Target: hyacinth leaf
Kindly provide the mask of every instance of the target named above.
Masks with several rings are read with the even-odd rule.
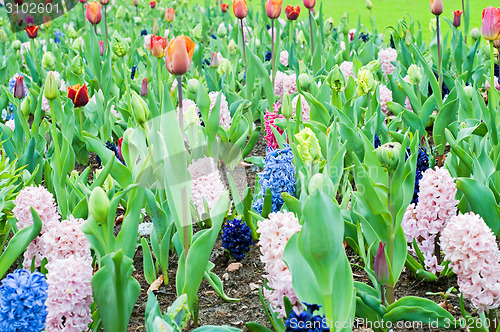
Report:
[[[254,93],[254,90],[247,87],[254,87],[256,77],[259,77],[263,90],[268,102],[268,107],[271,107],[275,100],[274,90],[270,76],[259,57],[253,53],[251,49],[247,47],[247,53],[248,69],[246,72],[247,77],[246,78],[246,96],[248,100],[252,100],[252,93]]]
[[[432,282],[437,280],[437,277],[434,273],[427,271],[423,269],[418,269],[415,274],[415,275],[417,279],[429,282]]]
[[[411,46],[414,54],[420,63],[431,86],[433,93],[436,97],[436,101],[439,111],[443,106],[442,97],[442,93],[437,80],[432,69],[429,64],[429,63],[418,49],[414,43],[412,43]]]
[[[144,199],[142,188],[137,187],[137,188],[131,190],[128,203],[126,214],[122,223],[122,227],[116,238],[115,251],[119,250],[123,250],[124,254],[130,258],[133,259],[135,251],[137,240],[139,224],[141,220],[140,215]],[[108,223],[113,224],[110,220],[108,214]]]
[[[223,284],[221,280],[217,275],[212,272],[212,270],[215,265],[211,262],[209,261],[207,266],[207,270],[205,272],[204,277],[209,283],[219,296],[224,300],[228,302],[237,302],[241,300],[237,298],[232,298],[225,294],[223,287]]]
[[[261,215],[263,218],[267,218],[270,213],[273,212],[272,209],[272,195],[271,188],[269,187],[267,187],[264,197],[264,201]]]
[[[261,324],[254,322],[249,322],[245,324],[245,325],[249,332],[273,332],[273,331],[266,327],[261,325]]]
[[[456,183],[457,189],[461,191],[466,196],[472,211],[481,216],[485,222],[492,230],[495,235],[499,234],[500,226],[500,208],[495,199],[493,192],[486,186],[475,179],[469,178],[459,178]]]
[[[453,129],[452,129],[453,125],[452,124],[457,121],[458,99],[454,99],[449,102],[445,105],[443,107],[436,118],[433,130],[433,135],[438,154],[442,155],[444,152],[447,143],[445,135],[445,128],[451,129],[456,136],[457,130],[457,125],[455,124]]]
[[[387,307],[387,313],[382,317],[384,321],[396,322],[402,320],[428,323],[429,321],[433,322],[437,322],[439,328],[455,328],[455,318],[446,310],[434,302],[428,299],[411,296],[407,296],[399,300]]]
[[[370,322],[378,322],[382,319],[381,318],[374,309],[364,303],[362,299],[358,296],[356,298],[356,317],[358,317]],[[374,323],[373,325],[373,331],[378,332],[383,332],[384,330],[380,328],[376,328]]]
[[[94,297],[97,304],[105,331],[126,332],[130,317],[141,290],[139,282],[132,277],[133,269],[133,260],[125,256],[121,250],[115,253],[111,253],[101,258],[101,267],[94,275],[91,280]]]
[[[206,325],[201,327],[200,327],[193,330],[193,332],[241,332],[241,330],[240,329],[228,326],[218,326]]]
[[[471,156],[468,155],[463,148],[458,145],[457,142],[453,136],[453,134],[447,129],[445,129],[445,135],[446,139],[450,145],[451,149],[460,159],[468,169],[472,172],[473,170],[473,164],[474,162]]]
[[[141,240],[141,245],[143,253],[143,258],[144,276],[148,284],[152,284],[156,279],[156,273],[152,255],[149,245],[146,239],[143,237]]]
[[[300,201],[296,198],[286,192],[285,192],[281,194],[287,209],[287,211],[293,212],[297,217],[299,221],[302,216],[302,206]]]
[[[38,236],[41,230],[42,226],[42,222],[36,211],[31,206],[31,211],[33,218],[33,225],[25,228],[14,234],[14,235],[9,241],[7,247],[0,257],[0,279],[2,279],[5,274],[12,265],[16,260],[24,251],[29,244]]]
[[[256,127],[258,128],[255,128],[252,134],[243,150],[242,154],[242,158],[245,158],[252,151],[256,144],[262,130],[262,128],[260,127]]]
[[[227,176],[227,178],[229,185],[231,193],[231,196],[238,215],[244,215],[244,211],[242,201],[235,183],[230,173],[228,171]]]

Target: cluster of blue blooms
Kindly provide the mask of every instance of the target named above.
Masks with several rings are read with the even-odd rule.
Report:
[[[424,147],[420,147],[418,151],[418,156],[417,161],[416,172],[414,192],[414,195],[412,200],[411,203],[418,204],[419,183],[423,176],[423,174],[429,167],[429,157],[427,153],[427,149]],[[410,152],[409,148],[407,148],[406,159],[410,156],[411,152]]]
[[[47,313],[45,302],[47,298],[48,285],[43,274],[38,272],[30,273],[29,271],[18,269],[3,279],[0,288],[0,331],[5,332],[39,332],[44,330]]]
[[[54,42],[54,43],[59,44],[61,43],[61,38],[63,35],[62,31],[59,30],[55,31]]]
[[[281,194],[285,192],[293,195],[295,191],[295,168],[293,164],[293,160],[294,156],[292,150],[286,143],[283,149],[276,149],[268,148],[265,160],[264,171],[259,173],[258,173],[261,190],[252,206],[258,213],[262,213],[264,198],[267,188],[270,188],[272,196],[272,212],[278,212],[284,203]]]
[[[289,317],[286,321],[286,332],[321,332],[330,331],[325,316],[318,315],[314,315],[314,311],[317,311],[322,306],[314,304],[309,304],[304,302],[304,305],[308,308],[298,315],[293,311],[291,312]]]
[[[250,227],[240,220],[238,219],[234,219],[226,222],[223,226],[222,242],[222,246],[238,261],[242,260],[246,253],[250,250],[250,246],[254,245],[251,236],[251,232]]]

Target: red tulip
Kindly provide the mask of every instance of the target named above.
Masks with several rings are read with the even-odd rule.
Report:
[[[290,5],[287,5],[285,9],[285,11],[287,19],[292,21],[295,20],[299,17],[300,11],[301,10],[299,6],[294,7]]]
[[[138,3],[139,5],[138,0],[133,0],[133,5],[137,7],[138,7]]]
[[[98,41],[99,45],[100,55],[103,56],[105,51],[105,46],[104,41]]]
[[[303,3],[306,8],[310,9],[314,8],[315,4],[316,4],[316,0],[303,0]]]
[[[153,1],[155,0],[151,1],[150,2],[149,4],[152,9],[154,9],[156,5],[157,1]]]
[[[80,1],[80,3],[84,4],[88,1],[86,0],[78,0]]]
[[[281,13],[283,0],[267,0],[265,4],[265,7],[267,15],[270,19],[275,19],[279,17]]]
[[[16,80],[13,92],[15,98],[21,99],[25,97],[26,93],[24,87],[24,76],[20,76],[20,75],[16,77]]]
[[[442,14],[443,10],[443,1],[441,0],[430,0],[430,7],[431,11],[434,15],[438,15]]]
[[[220,5],[222,12],[225,12],[223,13],[227,12],[228,7],[229,9],[229,4],[227,4],[221,3]]]
[[[240,19],[242,19],[246,17],[248,13],[248,9],[246,0],[234,0],[233,3],[233,12],[236,17]]]
[[[483,10],[482,17],[481,29],[481,33],[484,38],[488,40],[495,40],[500,39],[500,8],[496,8],[490,6]]]
[[[168,8],[165,13],[165,19],[167,22],[171,22],[175,20],[175,12],[174,8]]]
[[[388,282],[389,278],[389,271],[386,257],[385,252],[385,244],[383,244],[380,240],[378,249],[375,257],[374,262],[373,268],[376,280],[382,285],[384,285]]]
[[[71,99],[74,105],[74,107],[82,107],[86,105],[88,103],[89,99],[88,90],[86,85],[81,86],[80,84],[76,84],[76,85],[68,87],[68,92],[67,97]]]
[[[39,26],[34,25],[30,24],[23,30],[25,30],[29,38],[33,39],[37,37],[38,33]]]
[[[117,147],[118,157],[122,162],[123,160],[122,149],[123,137],[120,137],[117,142]]]
[[[177,75],[177,76],[185,74],[189,69],[191,65],[191,60],[196,46],[194,42],[188,37],[182,36],[178,36],[170,42],[167,48],[166,62],[167,70],[173,75]]]
[[[453,25],[458,28],[461,24],[461,16],[463,12],[464,11],[456,10],[452,13],[454,13]]]
[[[151,52],[154,57],[156,57],[160,58],[165,56],[166,52],[166,48],[168,44],[167,38],[160,37],[160,36],[153,35],[151,38]]]
[[[99,0],[102,6],[103,4],[105,6],[109,4],[110,0]]]
[[[101,21],[102,16],[101,11],[101,4],[96,1],[92,1],[94,2],[90,2],[85,5],[86,9],[86,16],[89,22],[94,25],[99,24]]]
[[[148,91],[148,79],[146,78],[144,78],[142,82],[141,89],[141,96],[145,97],[146,95],[147,97]]]

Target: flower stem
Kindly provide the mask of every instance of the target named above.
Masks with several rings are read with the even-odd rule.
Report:
[[[442,79],[441,60],[441,51],[440,32],[440,24],[439,15],[436,15],[436,25],[437,39],[438,59],[438,75],[439,89],[442,89]]]
[[[498,328],[498,318],[496,309],[491,309],[487,311],[487,315],[486,315],[489,321],[488,320],[489,326],[489,332],[496,332]]]
[[[275,35],[274,28],[274,19],[272,19],[271,34],[271,44],[272,62],[272,85],[274,90],[275,82],[275,65],[274,56],[275,58],[274,49],[274,33]]]
[[[388,191],[387,198],[389,211],[392,217],[392,221],[390,225],[389,230],[387,248],[388,256],[391,268],[395,267],[394,266],[393,261],[394,245],[394,224],[395,220],[394,215],[394,211],[391,200],[391,187],[392,179],[393,175],[391,170],[389,170],[388,175]],[[386,294],[388,304],[393,303],[395,299],[394,296],[394,285],[391,279],[386,286],[387,296]],[[392,279],[394,277],[391,275]]]
[[[494,48],[493,41],[490,41],[490,86],[489,103],[491,102],[493,106],[495,106],[494,101],[494,92],[495,87],[494,80],[494,63],[495,59],[494,54]]]
[[[82,3],[82,11],[83,25],[85,28],[86,24],[86,17],[85,8],[85,4]]]
[[[314,44],[313,35],[312,22],[312,18],[311,9],[309,9],[309,16],[310,30],[311,48],[311,60],[314,54]]]
[[[246,49],[245,41],[244,30],[243,19],[240,19],[241,29],[242,41],[243,55],[245,66],[245,74],[247,71],[247,66]]]
[[[104,22],[105,26],[106,40],[106,47],[108,46],[109,40],[108,34],[107,19],[107,5],[105,5],[104,8]]]
[[[467,35],[466,26],[465,22],[464,23],[464,41],[466,45],[467,43]],[[465,10],[464,0],[462,0],[462,10],[464,17],[464,21],[465,21]]]
[[[182,92],[182,76],[177,76],[178,88],[179,109],[178,116],[179,125],[182,133],[184,134],[183,114]]]

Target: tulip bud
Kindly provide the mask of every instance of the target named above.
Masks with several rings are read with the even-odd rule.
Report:
[[[246,17],[248,13],[248,9],[246,0],[234,0],[233,3],[233,13],[238,19],[242,19]]]
[[[158,35],[159,29],[159,25],[157,19],[157,18],[154,19],[153,30],[153,35]]]
[[[50,71],[47,76],[45,83],[44,90],[44,96],[49,100],[53,100],[58,97],[59,93],[59,89],[60,83],[59,83],[57,78],[54,73],[54,72]]]
[[[367,9],[370,10],[372,10],[373,6],[372,2],[370,0],[366,0],[366,4],[365,4]]]
[[[413,84],[420,84],[422,80],[422,75],[418,66],[414,64],[412,64],[408,69],[408,71],[407,72],[410,79],[410,83]]]
[[[8,39],[7,40],[7,36],[4,30],[2,29],[0,29],[0,42],[3,44],[7,43]]]
[[[297,83],[300,87],[303,90],[308,90],[311,84],[311,78],[308,74],[304,73],[301,73],[298,78]]]
[[[330,197],[334,197],[334,187],[332,182],[330,178],[321,173],[315,173],[310,179],[308,185],[308,192],[309,194],[313,194],[316,190],[320,190],[327,194]]]
[[[468,85],[469,86],[465,86],[464,89],[465,95],[471,100],[472,100],[474,92],[474,88],[472,86]]]
[[[25,97],[26,93],[24,86],[24,76],[20,76],[20,75],[16,77],[16,79],[13,92],[15,98],[21,99]]]
[[[281,13],[283,0],[267,0],[265,4],[266,13],[269,18],[271,19],[275,19],[279,17]],[[312,2],[309,0],[304,0],[304,4],[307,2]],[[311,0],[314,1],[315,3],[315,0]]]
[[[76,55],[73,59],[71,63],[71,70],[74,75],[79,76],[83,74],[84,70],[84,69],[81,57],[78,55]]]
[[[463,12],[464,11],[457,10],[452,13],[454,13],[453,26],[458,27],[456,28],[460,27],[461,23],[461,16]]]
[[[19,51],[21,47],[22,44],[21,43],[19,40],[16,40],[12,42],[12,47],[15,51]]]
[[[173,22],[175,19],[175,12],[174,8],[167,8],[165,14],[165,20],[168,22]]]
[[[406,34],[405,35],[405,45],[409,47],[411,45],[412,39],[412,35],[410,31],[411,30],[407,30]]]
[[[137,7],[139,3],[139,0],[133,0],[133,5]]]
[[[219,56],[219,53],[217,52],[212,52],[211,56],[210,67],[216,69],[214,68],[218,68],[220,64],[220,58],[223,56]]]
[[[45,69],[52,69],[54,68],[55,60],[56,60],[55,57],[52,52],[48,52],[44,54],[42,60],[42,64]]]
[[[112,37],[112,48],[113,54],[114,54],[118,57],[123,57],[127,54],[129,49],[129,45],[128,42],[115,31]]]
[[[281,110],[283,115],[287,120],[291,118],[293,115],[293,109],[291,101],[291,98],[288,92],[285,92],[284,96],[283,97],[282,106]]]
[[[228,50],[230,55],[235,55],[237,51],[237,46],[234,40],[232,39],[231,39],[228,45]]]
[[[437,16],[443,13],[443,0],[430,0],[430,9],[433,14]]]
[[[146,78],[144,78],[142,82],[141,89],[141,96],[145,97],[146,95],[147,97],[148,91],[148,79]]]
[[[315,4],[316,4],[316,0],[303,0],[303,3],[306,8],[310,9],[314,8]]]
[[[227,29],[225,25],[223,24],[225,23],[221,23],[218,28],[217,33],[217,34],[220,38],[224,38],[227,34]]]
[[[369,92],[374,92],[377,86],[377,83],[373,77],[371,71],[367,70],[361,70],[359,71],[358,72],[358,76],[356,80],[357,82],[357,92],[359,96],[361,96]]]
[[[344,89],[345,83],[345,78],[337,64],[329,74],[326,81],[327,85],[332,89],[332,91],[340,92]]]
[[[86,16],[88,20],[91,24],[95,25],[100,23],[102,18],[101,9],[101,4],[96,1],[95,1],[85,4],[86,10]]]
[[[68,37],[73,38],[79,37],[78,36],[78,35],[75,29],[71,26],[69,26],[67,30],[67,33]]]
[[[324,31],[325,36],[329,36],[332,34],[334,27],[334,21],[332,17],[329,17],[324,23],[323,31]]]
[[[399,157],[401,148],[401,144],[397,142],[391,142],[383,145],[377,148],[376,151],[379,162],[386,168],[390,170],[395,170],[399,162]]]
[[[89,211],[92,216],[98,223],[100,225],[106,224],[108,211],[110,207],[110,201],[107,195],[103,189],[98,185],[91,193],[88,204],[89,206]]]
[[[481,33],[478,28],[473,28],[470,33],[470,37],[474,40],[477,40],[481,37]]]
[[[138,124],[142,125],[146,122],[149,116],[149,109],[147,105],[141,97],[134,91],[132,91],[131,100],[131,105],[132,112]]]
[[[223,58],[218,68],[218,74],[220,75],[227,74],[231,73],[232,69],[231,62],[228,60],[224,58]]]
[[[99,47],[100,55],[103,56],[105,52],[105,45],[104,41],[98,41],[99,45]]]
[[[29,116],[31,107],[31,95],[29,95],[22,101],[21,106],[21,111],[24,117],[26,118]]]
[[[203,25],[200,21],[200,23],[198,23],[192,31],[192,34],[194,38],[198,39],[198,40],[202,38],[203,29]]]
[[[378,281],[380,285],[385,285],[389,280],[389,272],[388,265],[385,253],[385,244],[383,244],[381,240],[374,260],[373,268],[376,280]]]
[[[490,7],[484,8],[482,14],[481,29],[481,33],[482,37],[488,40],[496,40],[500,38],[500,8]]]
[[[135,165],[135,161],[132,161],[130,155],[130,143],[132,139],[134,133],[134,129],[132,128],[128,128],[123,134],[123,138],[121,142],[121,147],[120,151],[122,155],[122,157],[126,165]]]
[[[189,94],[196,95],[200,84],[199,80],[195,79],[189,79],[187,85],[187,89]]]

